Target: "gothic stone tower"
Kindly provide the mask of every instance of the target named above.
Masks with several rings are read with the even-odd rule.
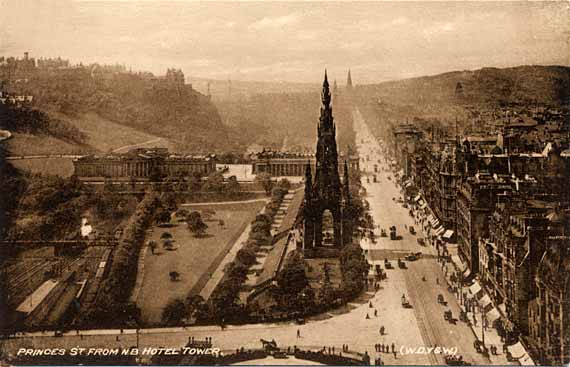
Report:
[[[309,253],[315,248],[323,245],[322,227],[323,223],[323,213],[328,209],[332,215],[334,231],[334,247],[340,248],[346,241],[347,234],[343,237],[343,208],[350,199],[344,197],[338,169],[338,156],[335,136],[336,130],[332,115],[331,98],[326,70],[322,92],[322,104],[317,133],[316,168],[314,181],[311,172],[311,167],[307,163],[305,179],[304,224],[304,247]],[[345,193],[348,189],[348,181],[346,187]]]

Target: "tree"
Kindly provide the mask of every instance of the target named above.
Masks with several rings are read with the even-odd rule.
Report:
[[[187,219],[187,223],[189,230],[193,233],[195,237],[199,237],[205,234],[206,231],[208,227],[203,221],[199,212],[195,211],[194,211],[189,214]]]
[[[159,208],[161,209],[158,209],[156,214],[155,217],[156,223],[161,224],[165,224],[170,222],[171,216],[171,212],[168,210],[164,208]]]
[[[240,185],[238,181],[237,180],[236,176],[230,176],[227,181],[226,189],[229,194],[234,195],[240,192]]]
[[[237,260],[244,264],[244,265],[249,266],[253,265],[256,261],[256,253],[250,249],[245,247],[244,247],[237,252],[236,256]]]
[[[308,280],[305,272],[306,264],[299,253],[294,253],[288,259],[281,272],[278,273],[277,284],[282,293],[288,295],[293,295],[298,293],[306,287],[308,286]]]
[[[177,208],[176,195],[171,191],[173,190],[171,190],[164,192],[161,196],[161,200],[163,204],[164,207],[170,211],[175,211]]]
[[[269,173],[263,172],[256,175],[255,181],[260,184],[263,188],[267,196],[269,196],[273,187],[273,181],[271,180],[271,176]]]
[[[306,264],[299,253],[293,253],[288,258],[281,272],[278,273],[277,279],[277,284],[273,291],[281,307],[289,312],[298,311],[306,311],[308,307],[314,300],[314,295],[309,285],[308,279],[305,272]]]
[[[182,319],[186,317],[186,307],[182,299],[177,298],[171,301],[167,304],[163,310],[162,315],[162,320],[164,324],[170,325],[174,325],[180,323]]]
[[[287,191],[290,189],[291,185],[290,181],[285,178],[284,178],[279,181],[279,187],[284,190]]]
[[[205,191],[220,193],[223,191],[223,181],[224,181],[222,173],[216,171],[212,173],[207,177],[206,181],[202,186],[202,190]]]
[[[187,210],[182,208],[176,211],[176,216],[178,220],[182,220],[186,221],[187,218],[190,212]]]

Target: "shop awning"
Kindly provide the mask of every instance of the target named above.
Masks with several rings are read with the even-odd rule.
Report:
[[[486,313],[487,320],[488,320],[491,325],[495,320],[501,318],[501,316],[499,312],[496,308],[493,307],[491,310]]]
[[[453,230],[446,230],[444,234],[443,233],[442,238],[450,240],[453,235]]]
[[[467,266],[466,268],[463,275],[466,278],[470,276],[468,275],[472,274],[470,272],[470,270]]]
[[[469,288],[469,292],[474,296],[478,294],[482,289],[478,282],[476,280]]]
[[[521,366],[532,366],[536,365],[534,361],[532,359],[527,353],[523,358],[519,359],[519,362]]]
[[[420,196],[419,194],[415,196],[414,201],[417,202],[421,200],[421,194]]]
[[[491,304],[491,300],[489,296],[489,295],[485,294],[479,301],[479,304],[484,308]]]
[[[439,236],[443,234],[445,232],[445,228],[441,227],[439,227],[435,229],[435,235]]]
[[[459,268],[459,271],[464,271],[466,267],[467,266],[463,263],[458,255],[452,255],[451,258],[452,261],[455,265],[458,270]]]
[[[436,219],[432,216],[434,215],[429,214],[427,217],[428,222],[431,223],[433,223],[431,222],[435,220]]]
[[[507,346],[507,348],[513,358],[517,359],[525,356],[527,353],[523,345],[519,342],[515,344],[510,346]]]
[[[407,188],[413,185],[413,183],[409,181],[405,183],[404,187]]]
[[[440,225],[440,223],[438,219],[432,215],[431,214],[428,218],[431,224],[434,229]]]

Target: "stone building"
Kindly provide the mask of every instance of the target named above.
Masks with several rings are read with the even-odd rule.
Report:
[[[537,296],[532,301],[529,309],[530,333],[528,340],[535,355],[542,365],[568,365],[570,361],[570,235],[552,236],[546,238],[546,250],[539,264],[535,279],[537,291]]]
[[[189,176],[197,174],[206,176],[215,171],[215,156],[211,155],[203,156],[181,155],[170,154],[166,148],[155,148],[151,149],[139,148],[123,154],[111,154],[103,156],[89,155],[74,160],[74,175],[83,181],[100,181],[108,178],[120,180],[133,178],[150,180],[155,177],[176,176]]]
[[[392,148],[395,154],[396,162],[403,171],[405,176],[409,176],[411,173],[411,158],[416,152],[418,147],[417,146],[423,137],[423,133],[411,124],[403,124],[395,128],[393,134],[393,140],[394,144]]]
[[[477,274],[479,266],[479,237],[488,237],[488,225],[490,213],[494,208],[497,199],[497,195],[508,193],[513,189],[513,183],[510,176],[478,173],[474,176],[465,178],[458,186],[457,195],[457,236],[458,248],[460,257],[468,264],[472,274]]]
[[[280,152],[268,150],[263,150],[262,152],[256,153],[250,156],[252,161],[252,173],[255,174],[265,172],[269,173],[272,177],[279,177],[288,176],[293,177],[295,176],[300,177],[304,176],[307,162],[309,162],[314,170],[316,166],[316,159],[315,154],[307,153]],[[341,175],[345,174],[343,161],[348,160],[349,169],[359,171],[359,159],[357,155],[352,155],[348,156],[341,154],[339,156],[339,164],[338,168]]]
[[[546,246],[544,240],[548,235],[560,233],[559,222],[553,222],[551,213],[553,204],[537,200],[526,200],[524,194],[514,192],[510,194],[497,196],[499,201],[489,220],[489,235],[481,238],[479,242],[479,279],[496,306],[500,309],[504,317],[505,331],[514,333],[518,332],[524,335],[529,335],[528,309],[530,300],[536,297],[536,289],[533,284],[539,262],[543,255]]]

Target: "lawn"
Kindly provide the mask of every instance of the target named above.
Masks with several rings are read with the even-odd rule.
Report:
[[[186,223],[176,223],[173,227],[167,228],[154,226],[151,235],[147,237],[147,241],[151,239],[161,243],[160,237],[163,232],[170,232],[173,237],[175,250],[164,250],[161,245],[154,256],[148,249],[146,256],[143,285],[137,303],[140,308],[143,321],[147,324],[160,324],[162,311],[168,302],[177,298],[185,299],[192,290],[193,295],[199,293],[200,288],[204,286],[209,274],[215,270],[225,255],[246,227],[254,218],[258,211],[264,206],[264,202],[249,203],[208,206],[200,205],[185,207],[188,211],[210,209],[216,211],[210,220],[205,221],[209,227],[205,236],[200,238],[195,238],[187,228]],[[169,274],[173,270],[180,274],[179,280],[171,282]],[[220,227],[218,222],[221,218],[225,223],[224,228]]]

